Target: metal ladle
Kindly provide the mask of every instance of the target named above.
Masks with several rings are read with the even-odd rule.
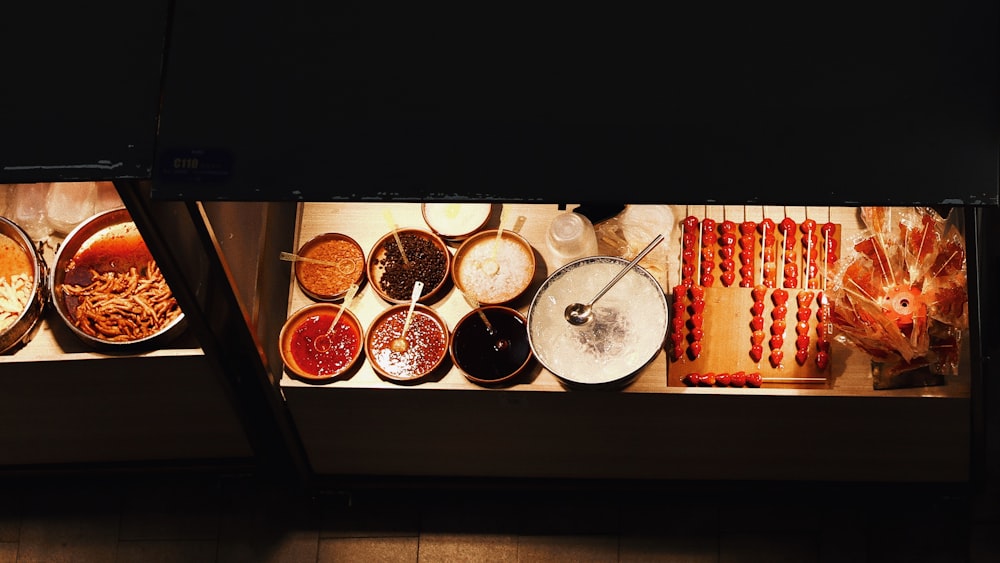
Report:
[[[592,317],[592,308],[595,302],[599,299],[613,286],[630,270],[637,264],[658,244],[664,239],[663,235],[659,234],[630,262],[606,285],[603,287],[589,303],[573,303],[566,307],[564,314],[567,321],[574,325],[583,325],[590,321]]]

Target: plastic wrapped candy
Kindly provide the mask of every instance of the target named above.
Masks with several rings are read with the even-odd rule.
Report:
[[[968,328],[968,304],[965,243],[959,214],[951,213],[946,219],[931,208],[862,207],[860,216],[866,228],[852,240],[851,250],[842,258],[841,265],[828,282],[838,341],[863,350],[878,364],[877,376],[888,378],[926,366],[932,373],[948,375],[957,373],[961,333]]]

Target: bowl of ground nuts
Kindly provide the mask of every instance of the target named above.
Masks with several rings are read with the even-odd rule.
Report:
[[[387,233],[374,244],[369,254],[367,265],[368,280],[376,293],[385,301],[395,304],[410,301],[414,284],[418,279],[424,286],[418,301],[422,303],[430,303],[441,296],[448,281],[452,257],[449,249],[440,237],[429,231],[417,228],[399,228]]]

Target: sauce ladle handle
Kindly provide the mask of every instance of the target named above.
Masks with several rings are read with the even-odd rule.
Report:
[[[623,277],[664,239],[663,234],[659,234],[609,282],[586,304],[576,303],[571,304],[566,308],[565,315],[568,321],[573,324],[584,324],[589,320],[592,306]]]

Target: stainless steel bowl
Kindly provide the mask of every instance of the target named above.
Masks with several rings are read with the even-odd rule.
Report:
[[[576,260],[555,271],[536,292],[527,315],[529,341],[534,355],[540,363],[568,387],[614,387],[626,384],[663,349],[668,323],[668,307],[661,286],[649,272],[640,266],[635,266],[615,285],[594,304],[592,320],[581,326],[570,324],[564,316],[565,308],[572,303],[587,303],[628,264],[628,260],[607,256],[597,256]]]
[[[124,208],[116,208],[96,215],[86,220],[69,233],[57,251],[49,279],[49,288],[52,297],[51,301],[61,319],[80,340],[97,349],[120,352],[161,347],[183,332],[186,322],[183,312],[151,334],[131,339],[115,340],[94,335],[77,327],[75,311],[77,301],[63,290],[63,283],[84,285],[90,281],[90,269],[101,274],[112,273],[127,273],[133,266],[141,273],[153,259],[128,211]]]
[[[28,303],[21,311],[13,323],[0,333],[0,353],[6,353],[17,350],[32,339],[37,332],[49,295],[46,283],[48,274],[47,264],[27,233],[18,225],[4,217],[0,217],[0,234],[14,242],[13,246],[23,252],[29,264],[27,273],[31,276],[30,295]]]

